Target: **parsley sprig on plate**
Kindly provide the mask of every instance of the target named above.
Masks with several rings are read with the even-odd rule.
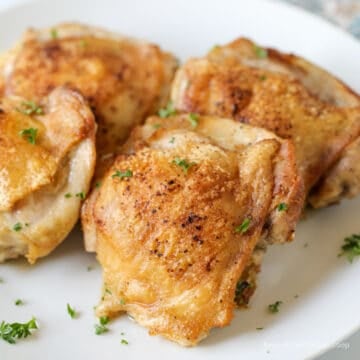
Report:
[[[15,344],[17,339],[25,338],[32,335],[32,331],[38,329],[37,323],[34,317],[26,323],[7,323],[4,321],[1,322],[0,327],[0,338],[7,342],[11,344]]]
[[[349,261],[349,263],[353,261],[355,257],[360,256],[360,235],[358,234],[354,234],[344,239],[344,245],[342,245],[341,250],[342,250],[339,256],[341,256],[345,255]]]

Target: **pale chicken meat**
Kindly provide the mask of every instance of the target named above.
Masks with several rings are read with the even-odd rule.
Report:
[[[168,101],[170,85],[178,62],[171,54],[164,52],[157,46],[147,42],[125,37],[94,27],[70,23],[58,25],[47,29],[31,29],[26,32],[19,44],[0,58],[0,91],[7,95],[14,94],[36,102],[46,95],[56,86],[66,85],[78,90],[89,102],[94,112],[98,126],[97,139],[97,150],[99,158],[98,167],[106,166],[107,161],[127,137],[134,126],[144,121],[145,117],[154,113]]]
[[[295,166],[295,156],[292,144],[265,130],[238,123],[233,120],[183,114],[163,119],[155,116],[148,119],[144,126],[136,128],[102,181],[100,187],[86,200],[82,212],[82,221],[87,250],[96,252],[103,269],[104,295],[97,309],[97,316],[113,316],[125,311],[154,335],[159,334],[182,345],[192,346],[207,336],[211,328],[227,326],[233,317],[238,280],[244,276],[250,262],[256,262],[253,257],[256,246],[263,242],[291,240],[304,200],[303,184]]]
[[[92,112],[81,95],[75,91],[64,88],[57,88],[38,103],[15,96],[4,97],[0,101],[0,261],[25,255],[29,262],[34,263],[38,258],[48,255],[67,236],[79,218],[80,206],[89,188],[94,171],[96,157],[95,146],[95,138],[96,126]]]
[[[290,139],[295,143],[297,163],[304,180],[308,201],[315,207],[321,207],[337,202],[344,196],[351,197],[360,193],[360,168],[358,164],[360,145],[360,97],[343,83],[320,68],[297,56],[281,53],[273,49],[263,48],[243,37],[225,46],[217,46],[203,59],[191,59],[178,71],[172,89],[172,98],[175,108],[184,112],[192,112],[217,116],[229,117],[241,122],[263,127],[286,139]]]

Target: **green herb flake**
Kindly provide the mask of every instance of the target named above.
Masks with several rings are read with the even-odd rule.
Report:
[[[24,101],[22,102],[21,103],[21,107],[16,109],[16,110],[25,115],[31,116],[32,115],[43,115],[44,113],[43,108],[38,105],[33,101]]]
[[[34,128],[27,128],[29,129],[24,129],[19,132],[19,135],[26,139],[30,144],[34,145],[36,144],[36,140],[37,134],[38,129]]]
[[[52,30],[51,28],[50,34],[52,39],[54,39],[54,40],[58,38],[58,33],[56,29],[54,27]]]
[[[121,178],[119,179],[129,178],[133,176],[133,172],[129,169],[125,170],[127,171],[122,171],[116,170],[116,171],[112,176],[112,178]]]
[[[71,198],[72,196],[72,194],[71,193],[67,193],[63,196],[66,198]]]
[[[267,79],[266,75],[260,75],[259,78],[261,81],[265,81]]]
[[[127,340],[125,339],[121,339],[121,344],[126,345],[128,345],[129,344]]]
[[[82,48],[86,48],[88,46],[88,42],[86,40],[82,39],[81,41],[80,39],[80,45]]]
[[[22,229],[23,228],[21,223],[20,222],[16,223],[13,227],[13,230],[17,232],[21,231]]]
[[[241,304],[242,302],[242,297],[244,290],[250,287],[251,285],[246,281],[241,280],[237,282],[235,290],[235,295],[234,300],[236,304]]]
[[[99,318],[99,320],[100,324],[104,326],[108,324],[109,322],[109,317],[105,316],[103,316]]]
[[[279,205],[278,203],[277,209],[279,212],[284,211],[286,211],[288,209],[288,205],[285,203],[280,203]]]
[[[182,168],[183,172],[187,174],[188,170],[196,164],[195,162],[190,162],[185,159],[181,159],[178,157],[176,157],[172,162],[172,164],[174,164]]]
[[[76,318],[77,314],[76,310],[70,306],[71,305],[67,303],[67,311],[70,316],[72,319]]]
[[[75,195],[75,196],[80,198],[82,200],[86,199],[85,198],[85,193],[84,192],[80,192]]]
[[[154,124],[151,126],[155,129],[159,129],[162,125],[158,123]]]
[[[257,57],[257,58],[262,59],[267,58],[268,54],[267,50],[263,48],[256,45],[255,44],[254,49],[255,53]]]
[[[194,113],[190,113],[188,118],[189,122],[190,120],[191,126],[195,128],[198,125],[199,115]]]
[[[109,329],[105,326],[97,324],[94,325],[95,329],[95,333],[96,335],[100,335],[109,331]]]
[[[256,330],[263,330],[265,328],[261,327],[257,327]]]
[[[175,137],[172,137],[169,141],[169,143],[174,144],[175,140]]]
[[[95,185],[96,188],[100,188],[101,184],[101,182],[96,182]]]
[[[242,233],[242,234],[247,232],[249,228],[250,224],[250,222],[251,222],[249,218],[245,218],[242,223],[242,224],[236,227],[235,230],[236,233]]]
[[[89,272],[93,270],[93,266],[89,266],[91,265],[87,266],[87,271]]]
[[[112,295],[112,292],[107,288],[105,288],[105,293],[110,294],[108,295]]]
[[[159,110],[158,115],[162,118],[166,118],[173,115],[177,115],[175,114],[177,113],[174,107],[172,102],[170,101],[169,101],[166,107]]]
[[[120,305],[125,305],[126,303],[124,299],[122,297],[119,301]]]
[[[339,257],[345,255],[350,263],[352,263],[355,257],[360,256],[360,235],[358,234],[354,234],[344,239],[344,243],[341,248],[342,252],[338,255]]]
[[[276,301],[275,303],[268,305],[268,311],[271,313],[277,313],[279,312],[279,308],[282,303],[282,301]]]
[[[15,301],[15,305],[18,306],[24,305],[24,302],[20,299],[18,299]]]
[[[25,323],[7,323],[3,320],[0,324],[0,338],[1,338],[11,344],[15,344],[17,339],[25,338],[31,335],[32,334],[32,330],[38,329],[37,323],[35,318],[32,318],[29,322]]]
[[[95,324],[95,333],[96,335],[100,335],[104,333],[109,331],[109,329],[105,326],[108,324],[109,320],[110,319],[106,316],[99,318],[99,324]]]

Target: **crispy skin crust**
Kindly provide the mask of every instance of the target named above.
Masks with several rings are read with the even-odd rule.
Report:
[[[146,116],[155,112],[167,102],[170,85],[177,63],[173,56],[160,50],[158,46],[129,38],[119,36],[103,30],[78,24],[61,24],[55,27],[57,36],[54,40],[51,36],[51,29],[37,30],[31,29],[26,32],[21,42],[11,53],[5,54],[0,62],[3,78],[3,91],[7,94],[13,94],[38,101],[50,92],[54,87],[65,84],[80,91],[89,102],[94,111],[98,125],[97,148],[100,157],[116,151],[117,147],[126,139],[133,126],[142,122]]]
[[[338,200],[344,194],[343,187],[349,188],[347,195],[352,196],[357,193],[360,168],[355,166],[356,160],[353,142],[358,139],[360,132],[360,104],[359,97],[345,85],[324,71],[302,59],[291,55],[282,54],[272,49],[267,49],[268,57],[259,59],[256,55],[255,44],[245,39],[240,39],[226,46],[215,48],[206,59],[190,60],[177,72],[172,91],[172,98],[176,107],[182,111],[230,117],[242,122],[267,128],[282,137],[293,140],[295,144],[297,161],[304,180],[307,194],[315,185],[319,194],[309,198],[314,207],[324,206]],[[343,174],[351,171],[357,173],[351,180]],[[345,159],[340,165],[339,159]],[[345,172],[343,163],[347,164]]]
[[[18,110],[24,108],[24,99],[13,96],[2,99],[0,103],[0,249],[0,261],[25,254],[32,264],[38,258],[46,255],[56,247],[68,234],[78,219],[81,200],[75,193],[87,192],[94,171],[95,161],[95,137],[96,127],[93,115],[80,93],[64,88],[57,88],[45,99],[40,103],[45,115],[25,115]],[[37,130],[35,144],[31,144],[25,137],[20,135],[21,131],[30,128]],[[23,228],[17,232],[13,230],[13,225],[19,222]],[[70,191],[74,198],[67,199],[63,196]]]
[[[295,173],[291,181],[285,177],[278,177],[277,167],[279,163],[286,163],[293,173],[293,159],[285,157],[283,150],[287,143],[265,130],[239,124],[231,120],[200,116],[197,127],[191,127],[188,114],[164,119],[153,117],[148,119],[145,126],[136,128],[123,150],[104,178],[101,187],[91,195],[82,211],[82,219],[88,248],[95,250],[104,271],[104,283],[107,290],[97,310],[98,315],[115,316],[118,312],[127,311],[139,323],[149,328],[150,334],[160,334],[185,346],[194,345],[206,336],[211,328],[227,326],[233,318],[235,286],[246,267],[259,240],[271,232],[266,226],[269,216],[274,209],[274,197],[279,201],[277,190],[279,186],[286,195],[296,193],[293,189]],[[246,218],[251,219],[248,230],[243,233],[234,231]],[[186,171],[172,161],[178,157],[193,165]],[[113,174],[130,169],[133,177],[120,179]],[[285,232],[291,237],[292,229]],[[297,218],[301,211],[301,205],[297,211]]]

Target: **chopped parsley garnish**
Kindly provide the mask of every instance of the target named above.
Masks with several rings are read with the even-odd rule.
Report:
[[[33,145],[35,145],[36,141],[37,133],[38,129],[34,128],[27,128],[29,129],[24,129],[19,132],[19,135],[26,139],[27,141]]]
[[[265,328],[261,327],[257,327],[256,330],[263,330]]]
[[[18,306],[25,304],[24,303],[21,299],[17,299],[15,302],[15,305]]]
[[[189,169],[195,165],[197,164],[194,162],[189,162],[185,159],[181,159],[178,157],[177,157],[171,162],[174,164],[180,167],[181,167],[185,174],[186,173],[187,173]]]
[[[1,338],[11,344],[15,344],[17,339],[25,338],[31,335],[32,334],[32,330],[38,329],[37,323],[35,318],[32,318],[29,322],[25,323],[7,323],[4,321],[1,322],[0,327],[0,338]]]
[[[176,110],[173,105],[172,101],[169,101],[166,107],[159,110],[158,115],[162,118],[166,118],[173,115],[176,115]]]
[[[266,58],[267,58],[268,54],[267,50],[263,48],[256,45],[255,44],[254,49],[255,53],[257,57],[261,59]]]
[[[246,232],[248,229],[250,225],[250,220],[249,218],[245,218],[242,223],[242,224],[236,227],[235,230],[236,233],[242,233],[242,234]]]
[[[80,192],[75,195],[75,196],[80,198],[82,200],[86,199],[85,198],[85,193],[84,192]]]
[[[19,222],[17,223],[13,226],[13,230],[17,232],[21,231],[22,229],[22,224]]]
[[[76,318],[77,314],[76,310],[69,305],[71,304],[67,304],[67,311],[70,316],[72,319]]]
[[[20,108],[16,108],[18,109],[16,110],[25,115],[30,115],[28,116],[35,115],[43,115],[44,113],[43,109],[33,101],[23,101]]]
[[[158,123],[154,124],[151,126],[155,129],[159,129],[162,125]]]
[[[108,295],[112,295],[112,292],[107,288],[105,288],[105,293],[110,294]]]
[[[342,250],[339,256],[341,256],[345,255],[350,263],[352,262],[355,257],[360,256],[360,235],[356,234],[354,234],[344,239],[344,244],[341,248]]]
[[[194,113],[190,113],[188,118],[190,122],[192,127],[196,127],[198,125],[199,115]]]
[[[247,281],[243,281],[241,280],[237,282],[235,292],[235,296],[234,300],[237,304],[241,303],[241,297],[245,289],[249,288],[250,286],[250,285]]]
[[[259,79],[262,81],[266,80],[267,79],[266,75],[260,75]]]
[[[175,137],[172,137],[169,142],[169,143],[173,144],[175,141]]]
[[[88,42],[87,41],[82,39],[81,41],[80,39],[80,46],[84,48],[88,46]]]
[[[124,299],[122,297],[119,301],[120,305],[125,305],[126,303]]]
[[[66,198],[71,198],[72,196],[72,194],[71,193],[67,193],[63,196]]]
[[[122,171],[116,170],[116,171],[112,176],[112,178],[117,178],[117,177],[121,179],[128,178],[132,177],[133,176],[133,172],[129,169],[125,170],[127,171]]]
[[[57,39],[58,37],[58,33],[56,29],[51,29],[51,30],[50,34],[52,39]]]
[[[96,188],[99,188],[101,186],[101,182],[96,182],[95,185]]]
[[[106,332],[108,332],[109,329],[105,326],[108,324],[109,320],[110,319],[106,316],[102,317],[101,316],[99,320],[100,324],[95,324],[95,333],[96,335],[100,335]]]
[[[279,307],[282,303],[282,301],[276,301],[275,303],[268,305],[268,311],[271,313],[275,313],[279,312]]]
[[[121,339],[121,344],[126,345],[128,345],[128,341],[125,339]]]
[[[280,211],[286,211],[288,209],[288,205],[285,203],[281,203],[277,206],[277,210]]]

